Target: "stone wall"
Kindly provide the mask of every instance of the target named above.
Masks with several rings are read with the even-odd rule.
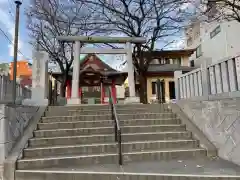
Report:
[[[218,149],[218,153],[220,157],[233,162],[240,165],[240,105],[240,98],[235,98],[231,99],[225,99],[209,101],[203,101],[179,100],[177,103],[183,111],[193,122],[208,138]]]
[[[22,136],[24,131],[30,122],[33,118],[33,117],[39,109],[39,107],[26,106],[16,105],[12,105],[0,104],[0,166],[1,166],[8,155],[11,151],[15,144]]]

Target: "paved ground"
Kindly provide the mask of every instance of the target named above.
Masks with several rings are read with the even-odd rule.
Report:
[[[177,160],[167,161],[155,162],[133,163],[129,163],[121,167],[112,164],[110,165],[92,166],[81,168],[70,168],[72,167],[61,169],[54,169],[54,168],[43,170],[44,171],[70,171],[81,172],[85,171],[92,172],[106,172],[127,173],[151,174],[162,174],[185,175],[189,175],[187,174],[196,175],[201,175],[206,176],[210,175],[217,176],[222,175],[231,176],[240,175],[240,167],[234,164],[224,160],[220,159],[201,159],[193,160],[187,159],[183,160],[179,159]]]

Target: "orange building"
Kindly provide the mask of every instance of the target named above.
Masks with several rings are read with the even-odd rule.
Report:
[[[24,60],[20,60],[22,61],[18,61],[17,64],[17,78],[20,78],[22,76],[27,77],[31,77],[32,75],[32,70],[30,66],[28,61]],[[13,62],[10,63],[9,71],[10,79],[13,80]]]

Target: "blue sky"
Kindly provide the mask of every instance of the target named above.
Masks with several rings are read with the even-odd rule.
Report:
[[[0,27],[5,33],[12,42],[14,42],[14,34],[15,12],[15,5],[14,0],[0,0]],[[29,40],[28,32],[26,28],[27,24],[27,18],[24,12],[28,5],[30,0],[24,0],[22,6],[21,4],[20,19],[19,40],[19,49],[21,53],[18,53],[18,60],[29,59],[30,59],[31,62],[32,52],[32,48],[30,44],[28,43],[30,39]],[[13,46],[1,31],[0,32],[0,63],[8,63],[12,61],[13,61]],[[112,66],[117,69],[119,69],[124,57],[120,55],[114,56],[107,56],[101,55],[101,56],[106,62]]]
[[[3,30],[12,42],[14,42],[14,36],[15,6],[14,0],[0,0],[0,26],[1,30]],[[28,34],[26,28],[26,17],[24,13],[24,10],[29,2],[29,0],[24,0],[24,2],[21,6],[20,20],[19,41],[19,49],[21,53],[18,54],[18,59],[24,59],[31,58],[31,54],[32,54],[31,50],[31,46],[28,44],[29,40]],[[0,50],[0,62],[11,62],[13,59],[13,45],[9,41],[4,35],[1,31],[0,33],[0,43],[1,41]]]
[[[15,5],[14,0],[0,0],[0,26],[1,30],[3,30],[11,41],[14,42],[14,32],[15,10]],[[25,15],[24,12],[28,5],[30,0],[23,0],[23,4],[21,6],[20,20],[19,41],[19,49],[21,53],[18,54],[18,60],[29,59],[31,60],[32,54],[32,48],[30,44],[28,43],[30,39],[29,40],[28,32],[26,28],[27,24],[27,20]],[[13,46],[0,30],[0,63],[10,62],[13,61]],[[115,68],[117,67],[119,68],[121,63],[124,58],[123,56],[118,55],[116,56],[103,56],[107,63],[111,65]],[[180,40],[178,41],[172,45],[172,49],[175,49],[181,47],[184,41]],[[114,61],[114,60],[118,60],[119,61]]]

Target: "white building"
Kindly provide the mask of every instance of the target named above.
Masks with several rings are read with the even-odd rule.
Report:
[[[191,49],[196,48],[195,53],[190,57],[190,61],[193,65],[193,60],[195,65],[195,66],[199,66],[202,62],[201,60],[206,58],[213,63],[230,56],[233,56],[240,53],[240,23],[235,21],[225,21],[221,22],[213,22],[209,23],[205,22],[196,22],[192,23],[192,25],[187,28],[185,32],[186,36],[185,49]]]

